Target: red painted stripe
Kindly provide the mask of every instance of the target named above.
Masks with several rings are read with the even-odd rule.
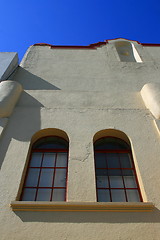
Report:
[[[55,45],[44,43],[37,43],[32,46],[47,46],[51,48],[52,49],[97,49],[95,48],[100,47],[109,43],[109,41],[119,40],[123,39],[122,40],[132,41],[130,42],[135,42],[143,46],[148,46],[159,47],[160,45],[160,44],[152,43],[140,43],[139,41],[131,40],[123,38],[117,38],[113,39],[110,39],[106,40],[103,42],[99,42],[87,45],[87,46],[70,45]]]

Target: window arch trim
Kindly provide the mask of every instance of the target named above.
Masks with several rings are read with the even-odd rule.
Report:
[[[99,202],[99,196],[98,191],[108,190],[109,191],[109,195],[108,199],[110,199],[111,200],[106,202],[115,202],[117,201],[113,201],[112,192],[115,190],[124,190],[125,196],[125,201],[123,202],[129,202],[129,198],[127,192],[127,191],[132,190],[138,191],[139,201],[142,202],[144,202],[143,201],[137,176],[133,158],[132,154],[131,147],[127,142],[120,138],[111,136],[104,136],[95,140],[94,145],[94,152],[95,168],[96,188],[97,201]],[[109,138],[118,139],[125,143],[130,148],[126,149],[96,149],[95,145],[97,142],[97,141],[105,139],[105,138]],[[122,182],[122,186],[124,187],[113,187],[111,184],[111,178],[110,174],[113,174],[114,176],[114,171],[119,171],[120,176]],[[101,170],[106,171],[106,179],[108,186],[102,187],[103,186],[99,187],[98,184],[98,174],[97,172]],[[107,154],[115,154],[113,153],[117,154],[118,161],[116,162],[119,162],[119,167],[110,167],[108,163],[107,156]],[[126,187],[126,183],[125,179],[127,175],[127,171],[132,171],[133,176],[135,179],[135,181],[136,187]],[[101,154],[106,155],[105,158],[106,166],[102,168],[103,167],[97,167],[96,154]],[[121,158],[122,154],[128,154],[131,163],[131,167],[122,167],[122,165]]]
[[[42,201],[37,199],[37,197],[40,190],[46,190],[50,189],[50,196],[48,200],[46,200],[42,199],[43,202],[44,201],[54,201],[54,197],[53,195],[55,190],[64,190],[64,196],[63,200],[57,200],[56,198],[56,201],[66,201],[67,197],[68,167],[68,157],[69,147],[68,145],[67,148],[63,149],[51,148],[45,149],[43,148],[39,149],[37,148],[33,149],[34,144],[40,140],[42,139],[55,137],[61,139],[67,143],[67,141],[69,146],[69,143],[66,139],[63,138],[56,135],[48,135],[50,136],[45,136],[36,140],[36,141],[31,144],[29,154],[29,159],[26,170],[23,186],[20,197],[20,201],[26,201],[24,195],[25,189],[35,189],[36,192],[34,194],[34,199],[28,200],[27,201]],[[33,171],[35,169],[40,172],[38,172],[36,182],[36,186],[27,186],[27,179],[29,179],[29,172],[32,168]],[[52,175],[52,183],[50,180],[50,184],[48,187],[46,184],[44,187],[42,182],[44,181],[43,177],[42,172],[48,171],[46,170],[50,171],[50,175]],[[64,175],[65,173],[65,183],[61,186],[55,186],[56,178],[58,179],[58,174],[56,173],[61,171],[66,172],[62,174]],[[32,163],[34,154],[41,154],[40,160],[39,161],[39,165],[35,166]],[[54,163],[50,166],[45,166],[46,164],[45,157],[47,160],[47,156],[51,155],[53,157],[52,160]],[[65,154],[66,154],[65,160],[66,162],[65,163],[57,164],[59,156]],[[42,186],[39,186],[41,182]]]

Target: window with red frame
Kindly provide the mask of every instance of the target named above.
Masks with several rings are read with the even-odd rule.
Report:
[[[25,179],[22,193],[21,198],[22,201],[66,201],[66,186],[67,182],[68,162],[68,142],[62,138],[53,136],[54,137],[50,136],[46,137],[40,139],[34,143],[32,147],[31,154]]]
[[[142,201],[142,198],[137,178],[131,150],[130,146],[124,141],[118,138],[112,137],[105,137],[96,141],[94,145],[95,157],[96,184],[97,196],[97,201],[100,202],[138,202]]]

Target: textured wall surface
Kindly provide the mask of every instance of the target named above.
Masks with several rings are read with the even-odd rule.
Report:
[[[17,67],[18,65],[18,56],[16,52],[1,52],[0,55],[0,80],[6,80],[13,72]]]
[[[143,62],[121,62],[113,40],[109,43],[96,49],[51,49],[47,46],[31,46],[25,56],[20,66],[14,75],[10,78],[23,86],[24,90],[9,120],[3,136],[0,140],[0,156],[1,170],[0,179],[1,185],[0,200],[2,209],[0,229],[1,239],[32,240],[50,239],[69,240],[107,239],[112,240],[159,240],[160,232],[160,187],[160,180],[159,176],[160,168],[160,139],[159,134],[154,124],[154,117],[145,106],[140,93],[143,86],[147,83],[158,83],[160,74],[160,47],[144,47],[139,44],[133,43]],[[94,164],[93,137],[99,131],[105,129],[113,129],[123,131],[130,140],[143,199],[146,202],[152,202],[156,205],[152,212],[22,212],[15,212],[10,209],[10,203],[16,199],[19,192],[22,177],[32,136],[40,130],[47,128],[57,128],[66,132],[69,138],[69,168],[67,201],[96,202],[96,194]]]

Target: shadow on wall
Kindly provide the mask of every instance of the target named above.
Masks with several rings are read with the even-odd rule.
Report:
[[[14,75],[14,76],[10,78],[18,82],[22,85],[24,90],[61,90],[61,89],[55,86],[41,78],[36,75],[35,75],[21,67],[18,67],[18,69]]]
[[[32,136],[35,132],[40,130],[41,125],[40,116],[40,110],[43,105],[38,101],[27,93],[23,92],[21,95],[20,100],[19,102],[24,103],[26,102],[26,106],[30,106],[29,108],[24,106],[23,108],[19,108],[17,103],[17,107],[15,108],[13,113],[9,119],[7,126],[7,127],[4,131],[6,132],[0,140],[1,141],[0,148],[0,169],[3,162],[8,149],[10,144],[11,140],[14,139],[24,142],[27,141],[29,142]]]
[[[160,212],[156,207],[153,212],[21,212],[19,211],[15,212],[15,214],[24,222],[53,222],[80,223],[159,223],[160,221]]]

